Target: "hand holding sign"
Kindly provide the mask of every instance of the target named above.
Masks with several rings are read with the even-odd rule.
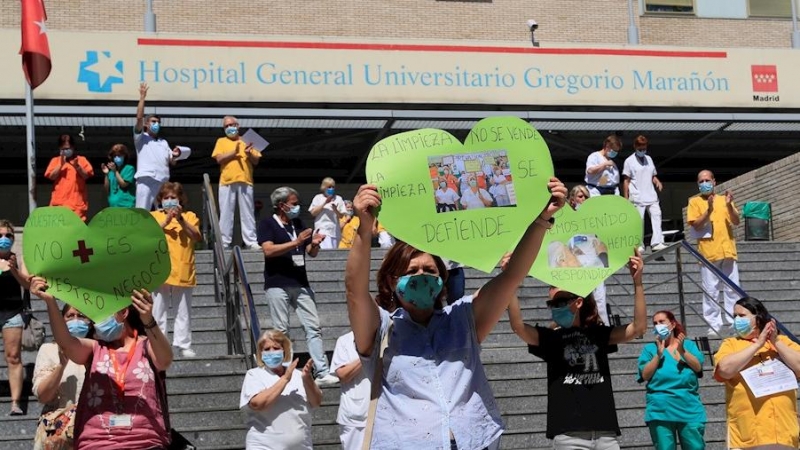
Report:
[[[23,254],[30,273],[43,277],[49,287],[48,293],[78,309],[95,322],[99,322],[131,303],[131,295],[134,289],[154,290],[162,285],[169,275],[171,267],[168,250],[163,231],[149,213],[140,209],[118,208],[108,208],[102,211],[87,225],[69,209],[64,207],[42,207],[33,211],[24,228]]]
[[[591,198],[582,203],[578,212],[568,207],[555,214],[555,226],[547,232],[539,253],[530,272],[532,276],[544,282],[575,294],[583,296],[587,295],[607,278],[628,262],[632,277],[641,279],[642,262],[640,258],[629,258],[642,240],[643,223],[638,211],[628,200],[618,196],[603,196]]]
[[[417,248],[489,272],[505,252],[518,241],[528,226],[545,206],[551,196],[547,189],[548,182],[553,175],[553,167],[548,148],[541,136],[527,121],[514,117],[494,117],[481,120],[470,132],[464,144],[443,130],[425,129],[402,133],[382,140],[370,150],[366,167],[368,183],[375,186],[381,203],[380,222],[391,234]],[[369,218],[364,206],[372,207],[372,214],[377,214],[375,202],[362,191],[369,187],[361,187],[356,208],[362,221]]]

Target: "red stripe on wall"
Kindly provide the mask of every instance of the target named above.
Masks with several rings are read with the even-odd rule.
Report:
[[[320,42],[243,41],[233,40],[168,39],[156,38],[138,38],[138,45],[147,46],[213,47],[303,49],[384,51],[472,53],[527,54],[579,55],[594,55],[652,57],[703,58],[727,58],[727,51],[660,50],[589,48],[539,48],[484,46],[436,45],[414,44],[375,44]]]

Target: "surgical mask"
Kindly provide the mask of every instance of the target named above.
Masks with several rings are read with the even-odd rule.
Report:
[[[227,137],[232,138],[238,135],[238,127],[233,126],[229,126],[224,129],[224,131]]]
[[[558,308],[551,308],[551,314],[552,320],[559,326],[563,328],[570,328],[573,326],[576,314],[576,312],[571,311],[570,306],[569,305]]]
[[[441,277],[425,274],[420,275],[406,275],[399,278],[397,283],[396,292],[401,299],[411,304],[416,308],[422,310],[428,310],[433,308],[435,300],[443,289],[443,283]]]
[[[327,188],[326,188],[325,192],[327,196],[333,196],[335,193],[335,188],[331,187]]]
[[[3,236],[4,237],[0,237],[0,250],[2,250],[7,251],[11,249],[13,245],[13,239]]]
[[[149,129],[152,134],[158,134],[160,130],[160,123],[156,122],[149,124]]]
[[[654,327],[653,332],[660,340],[664,340],[668,337],[670,333],[669,326],[665,324],[656,324]]]
[[[113,315],[103,321],[95,325],[96,337],[100,340],[107,342],[111,342],[120,338],[124,330],[124,324],[117,321],[115,316]]]
[[[447,183],[445,182],[440,182],[439,184],[440,188],[445,189],[447,187]]]
[[[354,216],[354,210],[348,209],[345,214],[350,217]]]
[[[281,350],[264,350],[261,355],[261,359],[268,368],[273,369],[278,368],[282,364],[284,357],[284,352]]]
[[[636,150],[635,152],[636,156],[640,158],[644,158],[646,155],[646,150]]]
[[[618,151],[613,150],[609,150],[607,156],[612,159],[613,159],[618,155]]]
[[[712,192],[714,187],[712,182],[708,181],[704,181],[704,182],[699,183],[699,190],[701,194],[708,194]]]
[[[74,337],[78,338],[82,338],[86,337],[89,331],[89,326],[84,320],[74,319],[67,322],[66,324],[70,334]]]
[[[62,154],[65,158],[70,158],[73,156],[74,152],[74,150],[70,148],[65,149],[61,150]]]
[[[472,180],[468,182],[469,186],[473,187],[477,186],[477,181],[473,180]]]
[[[115,156],[113,159],[114,164],[118,167],[122,167],[124,164],[124,157],[120,156]]]
[[[287,216],[289,219],[293,219],[299,216],[300,212],[300,205],[295,205],[291,207],[290,207],[288,211],[285,212]]]
[[[735,317],[734,320],[733,327],[738,336],[743,338],[751,334],[752,330],[752,320],[748,317]]]
[[[176,208],[181,205],[178,199],[163,199],[161,203],[163,209],[169,209]]]

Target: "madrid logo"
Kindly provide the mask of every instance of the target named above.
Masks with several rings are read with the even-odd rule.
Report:
[[[754,93],[753,97],[753,101],[760,102],[779,102],[778,87],[778,74],[776,65],[751,65],[751,72],[752,88]]]
[[[112,92],[114,84],[123,83],[123,61],[113,59],[110,51],[86,51],[86,60],[80,62],[79,72],[77,81],[81,83],[86,83],[89,92],[104,93],[108,93]]]

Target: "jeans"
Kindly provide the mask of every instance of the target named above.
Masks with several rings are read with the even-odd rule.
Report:
[[[314,291],[308,287],[293,287],[291,288],[270,288],[266,290],[265,294],[270,310],[273,327],[289,336],[289,307],[295,310],[304,329],[309,353],[314,363],[316,376],[321,377],[329,374],[329,366],[323,347],[323,341],[321,335],[321,328],[314,297]]]
[[[691,423],[667,421],[654,420],[647,423],[654,446],[656,450],[675,450],[677,446],[676,434],[679,439],[682,450],[705,450],[704,435],[705,423]]]
[[[2,329],[11,328],[20,328],[24,327],[24,322],[21,314],[16,314],[10,318],[2,325]]]
[[[552,447],[556,450],[618,450],[620,449],[615,432],[607,432],[590,431],[586,432],[571,432],[555,436]]]

